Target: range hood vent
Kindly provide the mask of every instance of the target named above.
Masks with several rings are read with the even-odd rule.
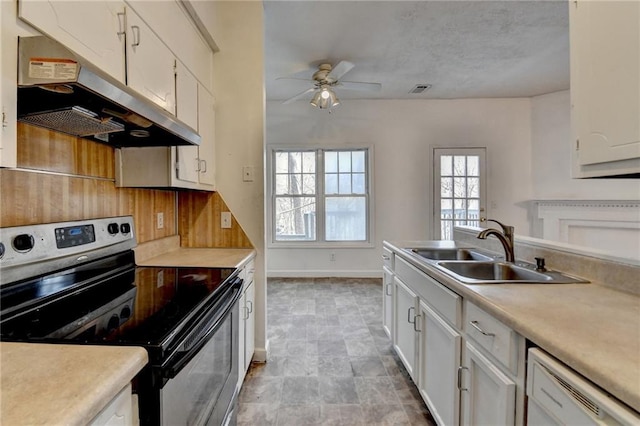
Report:
[[[200,137],[196,131],[136,92],[97,69],[58,43],[44,36],[19,38],[18,77],[18,120],[76,136],[85,137],[117,147],[173,146],[181,145],[200,145]]]

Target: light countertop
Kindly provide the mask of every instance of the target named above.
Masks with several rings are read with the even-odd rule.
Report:
[[[148,361],[146,349],[137,347],[95,346],[1,342],[0,347],[0,423],[6,425],[46,425],[50,424],[81,425],[88,423],[118,394],[145,365]]]
[[[241,267],[252,258],[255,256],[255,250],[251,249],[217,248],[177,248],[173,250],[138,262],[139,266],[187,267],[233,268]]]
[[[597,284],[484,284],[470,285],[461,283],[435,268],[403,252],[400,248],[429,246],[423,242],[385,242],[385,246],[397,252],[399,256],[421,269],[465,298],[487,311],[544,350],[560,360],[636,410],[640,411],[640,297]],[[430,246],[454,247],[453,242]]]

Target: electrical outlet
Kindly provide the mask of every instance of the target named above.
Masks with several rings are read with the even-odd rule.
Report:
[[[253,166],[244,166],[243,169],[243,181],[246,182],[253,182],[254,180],[254,174],[255,174]]]
[[[157,218],[156,223],[157,229],[163,229],[164,227],[164,216],[163,212],[158,212],[157,214]]]
[[[229,212],[221,212],[221,228],[228,229],[226,228],[231,228],[231,213]]]
[[[333,253],[330,253],[330,261],[334,262],[336,259],[335,253],[331,252]]]
[[[161,270],[157,273],[157,279],[156,284],[158,289],[159,288],[163,287],[164,283],[164,272],[165,271]]]

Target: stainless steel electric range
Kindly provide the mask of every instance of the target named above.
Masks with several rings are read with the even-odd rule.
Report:
[[[0,341],[142,346],[148,351],[150,363],[133,379],[134,391],[138,396],[140,420],[142,425],[222,425],[235,423],[236,386],[238,378],[238,352],[239,300],[243,283],[235,269],[223,268],[137,267],[132,249],[136,244],[132,216],[6,228],[0,228]]]

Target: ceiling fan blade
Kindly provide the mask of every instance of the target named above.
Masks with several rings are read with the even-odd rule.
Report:
[[[328,75],[328,79],[332,79],[334,81],[338,80],[355,66],[353,63],[343,60],[336,65]]]
[[[311,82],[315,83],[315,80],[314,80],[310,78],[294,77],[290,76],[288,77],[279,77],[275,79],[278,80],[294,80]]]
[[[306,94],[315,90],[316,90],[315,87],[312,87],[286,100],[281,103],[284,104],[288,104],[302,97]]]
[[[336,86],[340,87],[340,88],[348,90],[353,90],[366,91],[377,92],[381,90],[382,84],[378,83],[358,82],[344,81],[339,81]]]

